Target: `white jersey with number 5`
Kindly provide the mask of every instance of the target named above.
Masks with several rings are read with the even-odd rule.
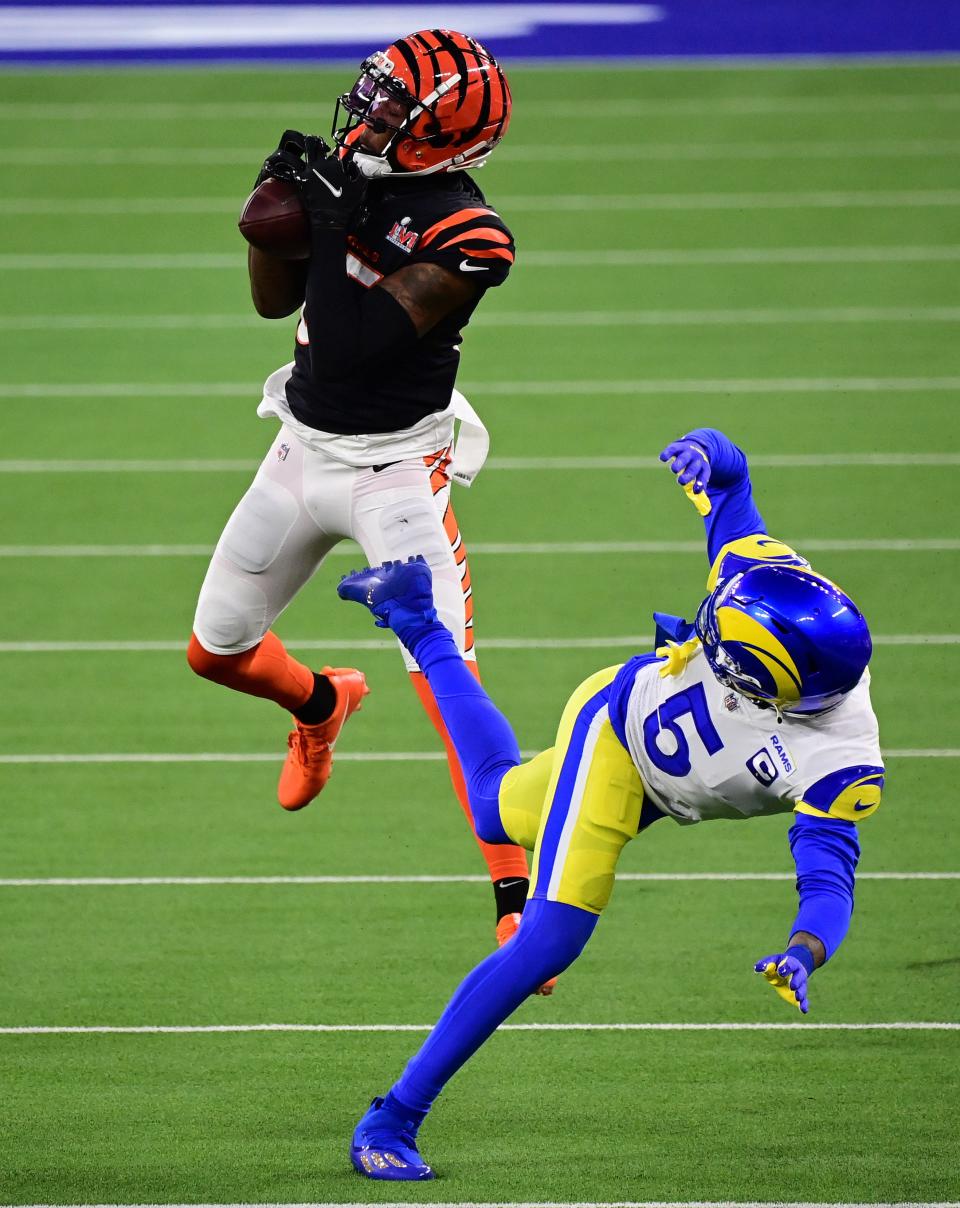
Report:
[[[737,818],[791,811],[856,821],[875,811],[879,803],[883,775],[877,723],[870,701],[868,670],[839,706],[821,716],[804,718],[785,713],[781,722],[773,710],[761,708],[717,682],[700,647],[695,648],[678,674],[661,677],[662,659],[640,668],[629,697],[625,726],[629,752],[655,805],[681,822],[690,823],[711,818]]]

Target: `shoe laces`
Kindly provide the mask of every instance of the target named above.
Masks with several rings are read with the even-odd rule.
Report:
[[[296,727],[288,736],[288,750],[298,761],[303,767],[310,764],[312,757],[321,757],[330,750],[330,745],[325,739],[313,738],[304,732],[298,722]]]

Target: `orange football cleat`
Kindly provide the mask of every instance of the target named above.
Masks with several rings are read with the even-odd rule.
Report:
[[[364,674],[357,669],[324,667],[320,673],[327,676],[335,690],[336,702],[331,716],[321,723],[310,725],[295,720],[296,729],[288,736],[288,752],[279,780],[277,793],[280,804],[287,810],[298,810],[310,803],[323,789],[332,771],[333,749],[342,728],[348,718],[361,707],[362,698],[369,693]]]
[[[522,917],[520,913],[511,913],[501,917],[496,926],[496,935],[498,947],[502,947],[512,938],[519,928]],[[535,993],[542,996],[548,996],[552,995],[558,979],[554,976],[538,988]]]

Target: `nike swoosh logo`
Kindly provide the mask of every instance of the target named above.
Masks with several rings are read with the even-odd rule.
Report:
[[[320,173],[316,169],[312,169],[314,174],[332,194],[336,198],[340,198],[343,192],[342,188],[336,188]]]
[[[504,888],[523,883],[526,878],[517,878],[512,880],[506,880],[499,882],[500,887]]]
[[[854,805],[853,808],[857,812],[866,810],[872,807],[873,803],[868,803],[864,804],[858,800]]]
[[[471,265],[466,259],[461,262],[460,267],[461,271],[488,271],[486,266],[477,266]]]

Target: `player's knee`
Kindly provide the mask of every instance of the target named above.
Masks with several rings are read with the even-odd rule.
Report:
[[[499,794],[478,793],[470,785],[469,790],[469,799],[477,837],[487,843],[495,845],[512,843],[503,826],[499,810]]]
[[[589,911],[563,903],[534,898],[528,901],[524,909],[522,922],[516,936],[527,956],[538,963],[537,973],[544,979],[558,975],[577,959],[595,929],[599,916]]]
[[[198,640],[207,651],[213,650],[223,654],[242,653],[256,645],[263,637],[268,627],[266,595],[258,583],[234,576],[218,576],[212,577],[204,584],[197,607],[193,628]]]
[[[197,676],[217,682],[221,678],[222,672],[226,659],[232,657],[212,653],[205,648],[194,633],[191,637],[187,647],[186,654],[188,664]]]
[[[499,806],[500,789],[505,776],[519,763],[519,753],[499,750],[467,770],[467,790],[476,833],[482,841],[492,844],[513,843],[502,823]]]
[[[550,979],[564,972],[579,956],[596,926],[599,917],[585,910],[562,903],[535,898],[528,900],[524,908],[521,924],[515,936],[502,951],[511,956],[505,973],[530,992]]]

